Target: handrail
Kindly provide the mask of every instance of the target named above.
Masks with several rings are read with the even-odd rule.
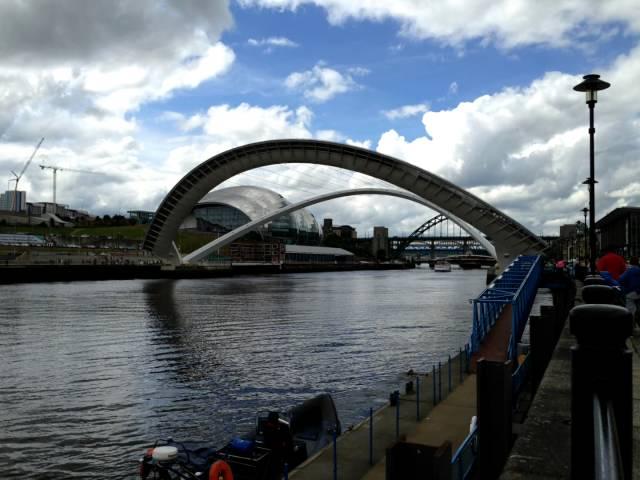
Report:
[[[451,464],[454,469],[457,465],[458,476],[457,474],[457,480],[463,480],[467,479],[477,459],[477,436],[478,428],[476,423],[473,427],[468,435],[456,451],[452,458]],[[465,458],[469,452],[471,455],[471,460],[465,469]]]
[[[542,268],[542,261],[540,255],[533,260],[527,273],[516,293],[512,302],[512,330],[509,345],[508,358],[513,360],[517,354],[517,343],[520,339],[524,330],[529,314],[535,298]]]
[[[571,463],[572,478],[632,479],[633,475],[633,353],[626,340],[632,335],[633,318],[630,312],[623,307],[609,304],[582,304],[574,307],[569,314],[570,332],[576,339],[576,345],[571,348]]]
[[[624,474],[618,434],[616,426],[614,409],[610,401],[602,401],[598,394],[594,394],[593,399],[594,454],[594,480],[623,480]]]
[[[535,298],[535,294],[541,273],[541,256],[518,256],[510,266],[475,299],[473,299],[473,329],[470,342],[472,353],[478,351],[481,342],[495,323],[507,304],[512,304],[512,336],[509,341],[509,358],[514,359],[516,342],[520,339],[529,312]]]

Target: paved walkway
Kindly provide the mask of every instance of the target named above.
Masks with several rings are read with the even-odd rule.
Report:
[[[399,415],[399,433],[409,442],[438,447],[445,441],[452,441],[452,455],[468,435],[471,418],[476,414],[476,374],[463,375],[464,379],[460,381],[460,360],[457,356],[452,363],[452,391],[448,396],[448,364],[443,365],[440,379],[436,377],[437,402],[434,402],[432,375],[420,376],[420,421],[417,421],[416,393],[401,396]],[[368,419],[337,439],[337,479],[342,480],[383,480],[385,476],[385,450],[396,442],[396,407],[385,407],[374,413],[373,426],[373,464],[370,463],[369,442],[370,436]],[[511,305],[506,305],[491,331],[472,360],[471,368],[475,371],[475,361],[479,358],[495,361],[506,361],[511,327]],[[309,480],[324,480],[333,478],[333,446],[329,446],[293,471],[289,478]]]
[[[520,480],[525,479],[548,480],[570,479],[571,421],[571,370],[570,349],[575,343],[575,339],[569,332],[569,326],[567,321],[528,414],[526,422],[520,427],[518,436],[500,480]],[[633,349],[633,479],[640,479],[640,337],[636,336],[630,338],[628,345]],[[575,304],[582,304],[580,289],[582,285],[578,284],[578,293]]]
[[[425,420],[419,424],[413,433],[407,435],[407,442],[437,447],[446,441],[452,441],[452,455],[457,450],[469,433],[470,420],[476,413],[476,376],[472,375],[464,381],[462,385],[458,388],[441,403],[436,406]],[[380,462],[371,469],[362,479],[367,480],[384,480],[386,464],[384,457]]]
[[[399,411],[399,434],[411,441],[421,443],[434,442],[438,446],[446,439],[452,440],[454,450],[464,439],[468,433],[470,420],[475,413],[475,375],[469,376],[464,373],[461,389],[460,372],[460,359],[456,356],[451,363],[451,394],[448,387],[449,369],[447,362],[442,367],[441,378],[436,374],[436,402],[434,402],[433,375],[420,375],[420,420],[417,419],[417,396],[415,392],[401,396]],[[370,434],[369,418],[337,439],[337,479],[342,480],[355,480],[363,478],[384,478],[384,460],[386,448],[397,442],[396,429],[396,407],[387,406],[374,413],[373,424],[373,465],[369,461],[369,444]],[[333,479],[333,446],[331,445],[294,470],[289,477],[293,479],[316,480]],[[376,472],[381,472],[381,476],[372,476]]]
[[[452,393],[448,392],[448,364],[442,366],[441,376],[436,378],[437,401],[434,401],[434,388],[432,375],[420,375],[420,421],[417,420],[417,397],[414,392],[401,397],[399,412],[399,433],[409,442],[438,447],[445,441],[452,441],[452,455],[468,435],[471,418],[476,414],[476,374],[460,376],[460,358],[456,357],[452,363]],[[383,480],[385,476],[385,450],[397,441],[396,428],[396,408],[387,406],[374,413],[373,422],[373,464],[370,463],[370,441],[369,418],[340,437],[337,442],[337,479],[342,480]],[[475,370],[475,361],[479,358],[495,361],[506,361],[511,331],[511,305],[507,305],[473,359],[472,370]],[[333,446],[329,446],[293,471],[289,478],[309,480],[325,480],[334,478]]]

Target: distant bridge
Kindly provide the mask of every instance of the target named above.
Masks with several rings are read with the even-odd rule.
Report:
[[[394,237],[390,238],[391,255],[396,258],[403,257],[427,256],[434,258],[439,254],[466,254],[471,253],[494,256],[495,252],[487,247],[487,242],[480,242],[474,237],[469,236],[459,225],[452,221],[445,215],[441,214],[432,217],[406,237]]]
[[[415,260],[416,264],[428,263],[431,268],[433,268],[438,260],[445,260],[448,262],[459,266],[463,269],[475,269],[483,267],[490,267],[496,265],[496,260],[492,256],[484,255],[478,255],[471,254],[467,255],[453,255],[435,258],[424,258]]]

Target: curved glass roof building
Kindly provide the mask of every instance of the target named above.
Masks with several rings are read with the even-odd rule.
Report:
[[[209,231],[223,234],[249,222],[290,204],[283,196],[269,189],[253,186],[238,186],[211,191],[201,199],[193,209],[191,218],[186,220],[182,227],[195,227],[199,230]],[[260,230],[261,236],[281,239],[286,243],[309,244],[318,244],[320,239],[320,228],[314,216],[304,208],[284,215],[274,220]]]

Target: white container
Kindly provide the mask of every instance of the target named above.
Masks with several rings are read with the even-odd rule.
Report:
[[[176,447],[168,446],[155,447],[152,454],[152,458],[157,461],[163,462],[175,460],[178,454],[178,450]]]

